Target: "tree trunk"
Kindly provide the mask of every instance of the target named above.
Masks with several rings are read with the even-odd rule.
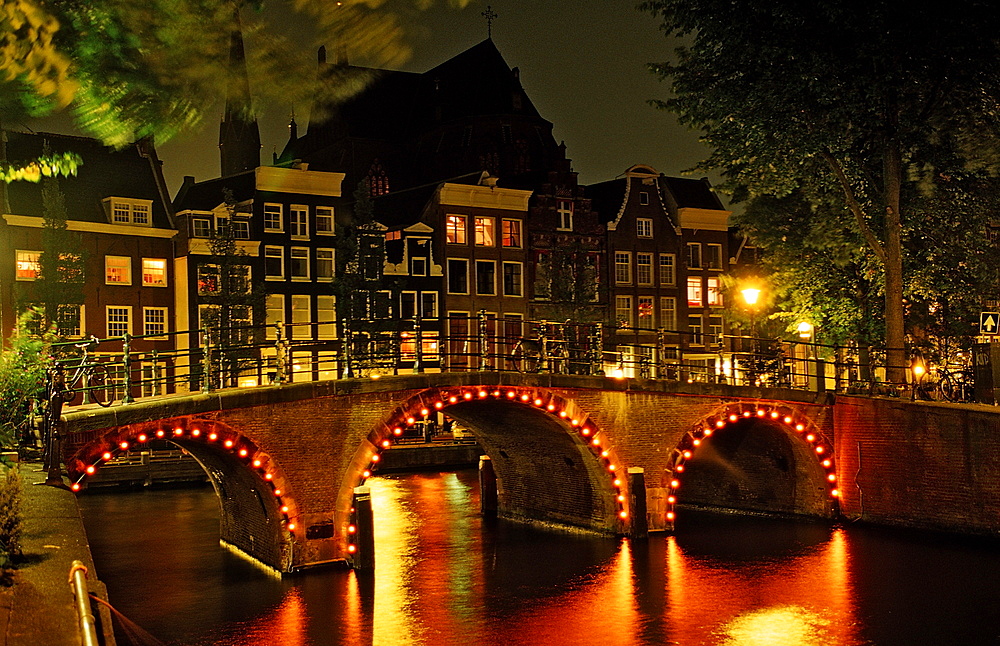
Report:
[[[884,181],[886,209],[885,232],[885,304],[886,379],[890,382],[897,383],[906,383],[907,361],[904,339],[903,286],[902,270],[901,225],[900,198],[902,181],[902,168],[900,144],[893,127],[892,133],[885,142],[884,159],[885,176]]]

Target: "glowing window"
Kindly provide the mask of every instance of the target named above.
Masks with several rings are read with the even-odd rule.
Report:
[[[167,284],[167,264],[165,259],[160,259],[142,258],[143,286],[150,286],[165,287]]]
[[[704,301],[703,296],[703,291],[701,277],[697,276],[692,276],[687,278],[687,286],[688,304],[691,306],[695,306],[699,307],[703,305]]]
[[[40,270],[40,258],[41,252],[37,251],[32,251],[16,250],[16,280],[21,281],[32,281],[36,279]]]
[[[106,284],[131,285],[131,258],[120,256],[105,256]]]
[[[517,220],[505,219],[502,222],[502,247],[508,247],[519,248],[522,246],[521,225],[521,221]]]
[[[474,222],[475,226],[475,245],[480,246],[495,246],[494,227],[494,219],[489,217],[476,217]]]
[[[466,217],[461,215],[448,215],[446,223],[446,235],[447,243],[452,244],[466,244]]]

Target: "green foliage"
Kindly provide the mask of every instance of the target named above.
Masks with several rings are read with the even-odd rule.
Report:
[[[7,345],[0,353],[0,446],[7,448],[16,446],[19,433],[29,421],[32,401],[43,396],[45,384],[45,374],[49,361],[49,349],[50,338],[31,335],[27,332],[41,315],[38,311],[32,310],[22,315]]]
[[[21,509],[22,493],[22,481],[18,468],[8,466],[0,484],[0,552],[8,562],[11,557],[21,556],[21,538],[23,531],[23,518]]]
[[[276,12],[282,25],[268,24],[262,12],[264,0],[146,0],[140,3],[122,0],[9,0],[0,11],[0,112],[9,118],[44,115],[69,106],[82,130],[109,145],[120,146],[151,134],[159,143],[198,123],[224,95],[230,83],[242,79],[243,70],[229,69],[231,34],[239,28],[247,42],[247,63],[256,96],[288,106],[300,101],[310,101],[324,91],[312,65],[297,64],[301,52],[314,53],[318,44],[335,43],[353,56],[375,65],[397,65],[409,55],[403,27],[407,10],[430,7],[432,0],[391,0],[385,3],[368,0],[295,0],[284,4],[309,22],[312,41],[302,28],[285,37],[279,27],[288,23],[288,11]],[[465,6],[469,0],[451,0],[451,6]]]
[[[873,289],[884,293],[884,305],[872,313],[884,322],[888,348],[901,354],[905,295],[929,290],[929,281],[915,281],[914,234],[934,220],[959,220],[977,228],[983,214],[968,210],[972,202],[952,195],[968,182],[986,182],[997,169],[1000,71],[994,64],[1000,50],[993,28],[1000,16],[1000,6],[976,0],[960,0],[944,11],[896,0],[877,0],[860,12],[855,5],[827,0],[817,3],[762,3],[751,0],[648,0],[640,6],[660,17],[666,35],[680,37],[676,61],[650,67],[671,84],[673,96],[656,104],[678,114],[680,121],[702,131],[702,140],[715,150],[698,170],[722,170],[735,201],[793,198],[801,202],[787,213],[784,241],[769,232],[770,221],[746,227],[769,253],[778,253],[779,242],[789,247],[777,261],[803,259],[789,284],[804,284],[825,266],[843,268],[856,277],[851,293],[867,281],[863,303]],[[945,200],[950,210],[934,212],[929,204]],[[831,317],[848,306],[828,302]],[[936,245],[945,238],[934,235],[923,240]],[[849,317],[838,324],[845,329],[852,325]],[[904,266],[909,280],[905,289],[902,274]],[[808,297],[799,305],[813,308]]]
[[[544,315],[558,320],[571,320],[575,322],[593,322],[601,318],[603,312],[597,307],[598,285],[598,273],[595,249],[589,248],[581,243],[579,239],[574,239],[568,243],[555,245],[544,257],[544,261],[539,263],[536,269],[536,283],[542,283],[542,289],[547,289],[548,301],[544,308]]]
[[[42,250],[39,259],[39,273],[33,285],[33,302],[40,306],[43,315],[41,321],[42,329],[55,328],[57,333],[63,333],[59,328],[61,306],[82,304],[85,300],[83,291],[85,263],[84,253],[78,235],[68,230],[68,216],[65,205],[65,197],[56,178],[50,177],[42,181],[43,224],[42,237]]]
[[[0,182],[9,183],[15,181],[25,181],[38,182],[45,178],[76,175],[78,167],[82,164],[82,159],[78,154],[71,152],[45,154],[37,159],[24,162],[10,162],[0,159]]]

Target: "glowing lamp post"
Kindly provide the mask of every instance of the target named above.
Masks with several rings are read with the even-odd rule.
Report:
[[[760,289],[752,287],[748,287],[741,290],[744,301],[750,311],[751,327],[751,354],[748,373],[750,385],[756,385],[757,338],[756,325],[756,308],[761,291]]]

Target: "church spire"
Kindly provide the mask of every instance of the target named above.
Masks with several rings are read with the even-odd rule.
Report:
[[[234,14],[235,26],[231,36],[229,63],[229,75],[224,115],[220,127],[219,145],[222,177],[253,169],[259,166],[261,145],[258,125],[252,111],[243,40],[238,5]]]

